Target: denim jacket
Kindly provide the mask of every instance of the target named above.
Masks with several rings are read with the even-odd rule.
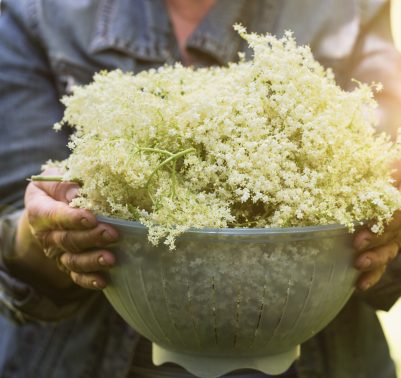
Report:
[[[128,377],[139,335],[125,324],[100,293],[82,291],[71,296],[66,293],[49,293],[46,289],[25,283],[23,277],[10,273],[7,263],[12,258],[16,224],[22,207],[26,178],[40,171],[40,166],[49,159],[64,159],[67,155],[67,131],[55,133],[50,126],[61,118],[63,111],[59,98],[71,92],[71,85],[89,83],[94,73],[102,69],[116,69],[137,72],[181,60],[179,51],[163,0],[2,0],[0,19],[0,207],[2,214],[0,222],[0,357],[0,376],[5,378],[40,377],[70,378],[74,377]],[[221,65],[237,60],[239,50],[250,55],[244,43],[232,29],[234,23],[241,22],[251,31],[281,35],[287,29],[293,30],[299,44],[310,44],[316,58],[334,70],[340,85],[347,89],[350,77],[365,81],[382,81],[385,85],[384,96],[397,104],[401,99],[401,59],[393,47],[388,26],[388,4],[383,0],[219,0],[189,39],[186,44],[200,65]],[[354,295],[341,312],[324,330],[303,344],[301,357],[295,365],[300,378],[317,378],[394,378],[396,374],[374,309],[389,309],[401,293],[401,263],[399,259],[390,265],[381,283],[364,295]]]

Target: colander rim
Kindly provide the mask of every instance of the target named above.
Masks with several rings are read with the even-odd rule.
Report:
[[[347,226],[340,224],[326,224],[328,225],[295,227],[285,227],[281,228],[277,227],[265,228],[201,228],[203,229],[195,228],[191,228],[185,231],[185,234],[200,234],[232,235],[240,236],[255,235],[279,235],[302,234],[321,233],[333,231],[342,232],[345,234],[350,232]],[[129,228],[132,230],[144,231],[148,229],[145,225],[137,221],[132,221],[100,215],[97,216],[98,221],[121,227]],[[363,222],[354,222],[355,227],[358,227],[364,224]]]

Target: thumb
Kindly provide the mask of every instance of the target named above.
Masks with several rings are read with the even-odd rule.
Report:
[[[68,204],[78,195],[80,187],[77,183],[73,182],[64,181],[60,182],[56,181],[52,182],[36,181],[32,183],[42,190],[51,197],[56,200]],[[41,173],[41,176],[54,176],[61,175],[60,171],[54,168],[49,169]]]
[[[65,198],[67,202],[67,203],[71,202],[74,198],[78,196],[80,187],[76,184],[69,183],[69,188],[67,189],[66,190]]]

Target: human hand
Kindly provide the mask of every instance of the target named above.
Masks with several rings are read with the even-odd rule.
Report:
[[[394,214],[393,220],[385,227],[384,233],[378,235],[373,233],[367,229],[363,229],[356,234],[354,240],[354,246],[359,253],[354,262],[354,267],[362,272],[357,282],[357,287],[361,290],[366,290],[373,286],[380,280],[386,269],[388,263],[392,261],[398,254],[401,244],[401,212],[399,211]]]
[[[107,284],[102,272],[115,264],[115,256],[109,251],[104,249],[108,244],[117,240],[118,234],[116,230],[109,225],[98,223],[94,214],[87,210],[69,207],[69,203],[77,194],[79,188],[77,184],[69,182],[31,182],[27,188],[25,196],[25,213],[17,230],[16,248],[25,260],[38,260],[38,253],[52,260],[52,265],[45,261],[47,273],[55,287],[66,286],[66,275],[56,267],[61,265],[69,275],[68,280],[84,288],[91,289],[103,289]],[[53,174],[56,172],[48,170],[43,175]],[[37,250],[33,255],[32,247]]]

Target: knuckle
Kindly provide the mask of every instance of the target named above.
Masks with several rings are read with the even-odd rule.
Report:
[[[65,260],[66,258],[64,253],[57,258],[56,259],[57,266],[59,270],[69,275],[70,273],[70,271],[67,266],[65,262]]]
[[[50,258],[54,258],[60,255],[64,250],[61,245],[57,241],[57,234],[53,234],[56,232],[48,231],[43,231],[41,232],[36,232],[34,235],[37,239],[42,248],[44,253],[46,257]]]
[[[48,231],[40,232],[33,229],[32,232],[33,234],[39,242],[41,246],[45,249],[48,249],[52,244],[52,233]]]
[[[69,238],[69,247],[70,251],[74,252],[78,252],[82,249],[79,246],[79,245],[74,237],[70,237],[72,238]]]
[[[62,249],[66,251],[69,251],[69,248],[68,248],[70,240],[69,239],[69,233],[66,231],[58,231],[56,234],[57,236],[55,241],[58,246]]]
[[[57,242],[61,249],[66,252],[77,253],[81,252],[74,240],[74,235],[69,231],[59,231],[59,236]]]
[[[64,248],[69,252],[73,252],[76,253],[81,251],[81,249],[77,240],[77,235],[74,235],[74,233],[66,231],[64,231],[63,243]]]
[[[48,258],[51,258],[51,252],[50,248],[43,248],[44,255]]]
[[[77,255],[71,254],[67,254],[65,258],[65,260],[64,264],[69,270],[80,273],[82,272],[82,270],[79,263],[79,259]]]
[[[60,255],[60,250],[55,246],[49,246],[49,247],[43,249],[45,256],[49,258],[54,258]]]

